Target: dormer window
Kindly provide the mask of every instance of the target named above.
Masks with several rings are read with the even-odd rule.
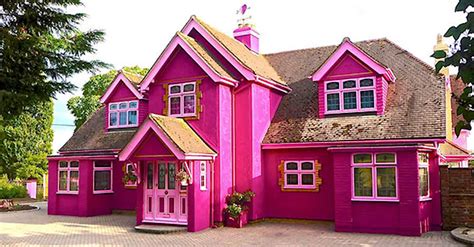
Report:
[[[168,116],[181,117],[187,117],[196,115],[196,82],[188,82],[186,83],[174,84],[170,84],[169,87],[168,101],[169,107],[168,106],[169,112]]]
[[[375,80],[374,76],[369,78],[360,78],[340,80],[333,80],[324,82],[325,90],[325,101],[326,105],[325,114],[353,113],[358,112],[367,112],[376,111],[375,92]]]
[[[129,101],[109,103],[109,128],[137,127],[138,125],[138,101]]]

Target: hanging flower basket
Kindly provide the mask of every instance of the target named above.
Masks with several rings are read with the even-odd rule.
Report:
[[[129,171],[130,172],[125,173],[123,179],[122,178],[123,183],[127,186],[135,186],[138,179],[138,177],[133,172]]]
[[[176,175],[176,180],[180,181],[180,182],[182,186],[186,186],[188,185],[188,181],[190,178],[189,174],[184,170],[180,170]]]

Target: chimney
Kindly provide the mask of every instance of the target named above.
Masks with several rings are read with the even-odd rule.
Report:
[[[259,52],[259,33],[255,31],[251,25],[242,25],[233,31],[233,34],[234,38],[242,43],[249,49],[254,52],[258,54]]]
[[[443,75],[445,80],[445,99],[446,115],[445,119],[446,123],[446,139],[452,141],[453,139],[453,131],[454,133],[453,127],[454,127],[452,123],[452,111],[457,109],[452,109],[451,98],[451,86],[449,72],[449,68],[445,67],[443,67],[440,71],[439,73]],[[437,36],[437,40],[436,44],[433,49],[435,51],[442,50],[448,53],[449,49],[447,45],[444,43],[442,35],[438,34]],[[435,64],[439,61],[443,59],[435,59]]]

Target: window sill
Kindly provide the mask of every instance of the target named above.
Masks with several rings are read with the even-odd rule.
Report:
[[[398,202],[401,200],[397,199],[373,199],[357,198],[352,198],[351,201],[366,202]]]
[[[115,192],[111,191],[93,191],[93,194],[112,194]]]
[[[433,199],[430,197],[421,197],[420,200],[421,202],[426,201],[430,201]]]
[[[61,191],[57,191],[56,194],[59,195],[77,195],[80,193],[78,192],[73,192]]]

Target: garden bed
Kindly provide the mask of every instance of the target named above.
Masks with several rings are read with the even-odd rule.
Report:
[[[25,205],[17,204],[11,207],[5,208],[0,208],[0,212],[4,212],[21,211],[28,210],[37,209],[37,207],[29,205]]]

